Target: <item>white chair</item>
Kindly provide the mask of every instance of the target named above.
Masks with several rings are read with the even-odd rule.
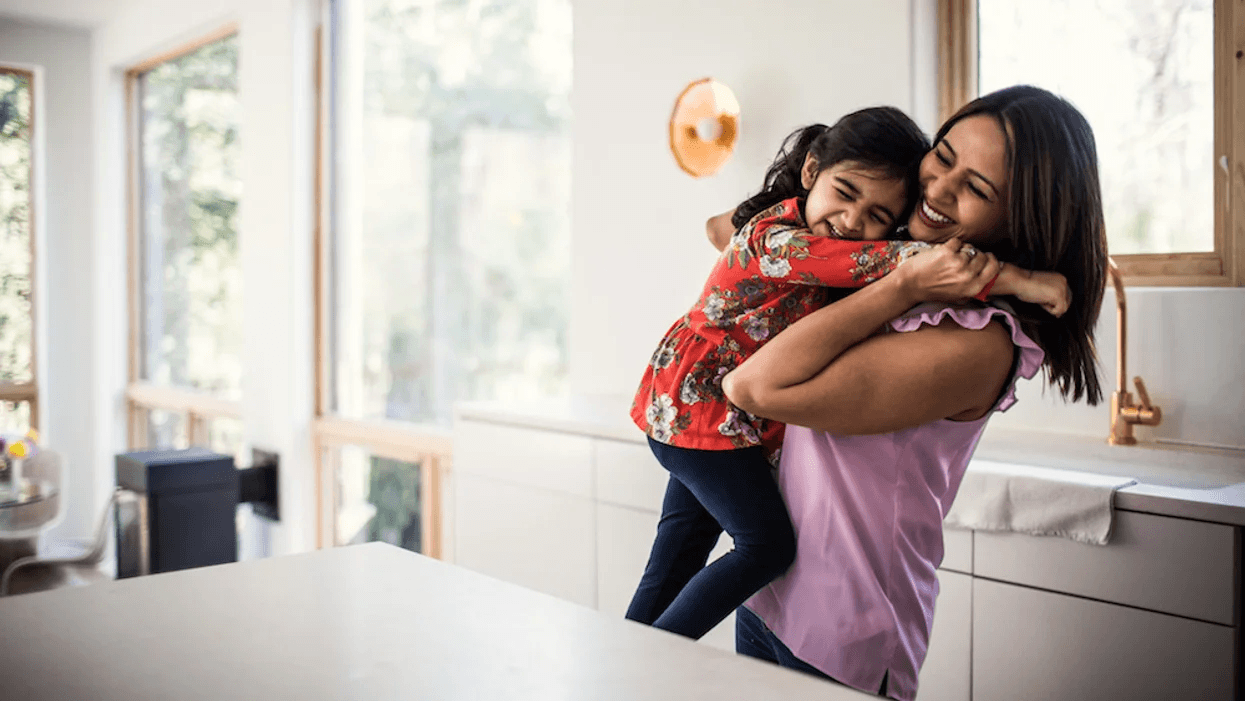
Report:
[[[42,449],[39,453],[24,461],[22,468],[23,480],[41,485],[53,494],[36,505],[24,506],[0,523],[0,572],[0,596],[46,590],[63,586],[84,584],[108,578],[99,569],[108,537],[109,516],[121,495],[114,493],[105,508],[92,544],[85,548],[81,544],[45,543],[43,553],[38,552],[39,535],[58,524],[63,519],[66,502],[66,476],[61,455],[54,450]]]
[[[0,498],[0,575],[16,559],[36,555],[40,534],[56,526],[63,519],[65,508],[65,473],[62,456],[55,451],[45,449],[21,461],[20,467],[13,466],[4,481],[22,493],[33,485],[35,494],[15,501],[12,490],[6,490],[7,494]]]
[[[112,494],[100,518],[94,541],[89,549],[71,554],[58,554],[45,556],[35,555],[21,558],[10,564],[0,577],[0,597],[46,590],[63,586],[83,584],[108,579],[99,569],[107,542],[110,517],[119,499],[134,498],[132,493],[118,488]]]

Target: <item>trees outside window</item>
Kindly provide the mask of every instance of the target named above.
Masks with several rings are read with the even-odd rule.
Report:
[[[131,106],[136,137],[133,154],[134,226],[132,271],[135,317],[132,321],[132,442],[149,447],[183,447],[188,444],[205,445],[230,454],[238,451],[243,438],[236,405],[241,393],[242,303],[237,218],[242,183],[237,169],[239,153],[238,44],[236,34],[227,33],[130,72]],[[202,398],[216,400],[207,408],[195,408]]]
[[[32,208],[34,123],[34,75],[29,71],[0,67],[0,433],[22,433],[37,424],[38,390],[35,377],[34,352],[34,329],[35,325],[33,291],[35,255]]]
[[[322,354],[327,365],[321,405],[335,431],[347,425],[405,431],[411,445],[426,445],[429,437],[442,439],[451,422],[454,403],[466,400],[527,400],[564,395],[567,391],[570,254],[570,160],[571,9],[569,0],[338,0],[333,3],[329,60],[329,217],[325,242]],[[339,487],[403,483],[392,457],[363,442],[372,451],[367,461],[341,459],[325,483]],[[396,523],[403,518],[375,499],[376,523]],[[383,492],[434,499],[433,491],[417,485]],[[409,475],[428,474],[427,459],[411,459]],[[326,499],[336,513],[360,513],[352,504]]]

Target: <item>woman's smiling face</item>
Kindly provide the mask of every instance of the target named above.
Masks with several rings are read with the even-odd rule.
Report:
[[[922,160],[919,179],[922,196],[909,221],[909,233],[914,240],[936,243],[955,237],[969,243],[986,244],[997,235],[1006,221],[1009,185],[1006,136],[996,119],[985,115],[975,115],[958,121]]]

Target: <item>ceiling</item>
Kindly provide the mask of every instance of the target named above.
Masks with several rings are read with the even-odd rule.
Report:
[[[116,14],[123,5],[127,4],[130,0],[0,0],[0,16],[7,16],[35,22],[74,26],[84,28],[92,28],[104,22]]]

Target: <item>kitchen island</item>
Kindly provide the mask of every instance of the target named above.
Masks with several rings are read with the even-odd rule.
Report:
[[[300,701],[430,699],[450,701],[665,699],[716,701],[723,698],[852,700],[870,697],[813,677],[728,653],[384,544],[367,544],[255,561],[222,565],[0,599],[0,698],[27,701],[170,699],[296,699]]]

